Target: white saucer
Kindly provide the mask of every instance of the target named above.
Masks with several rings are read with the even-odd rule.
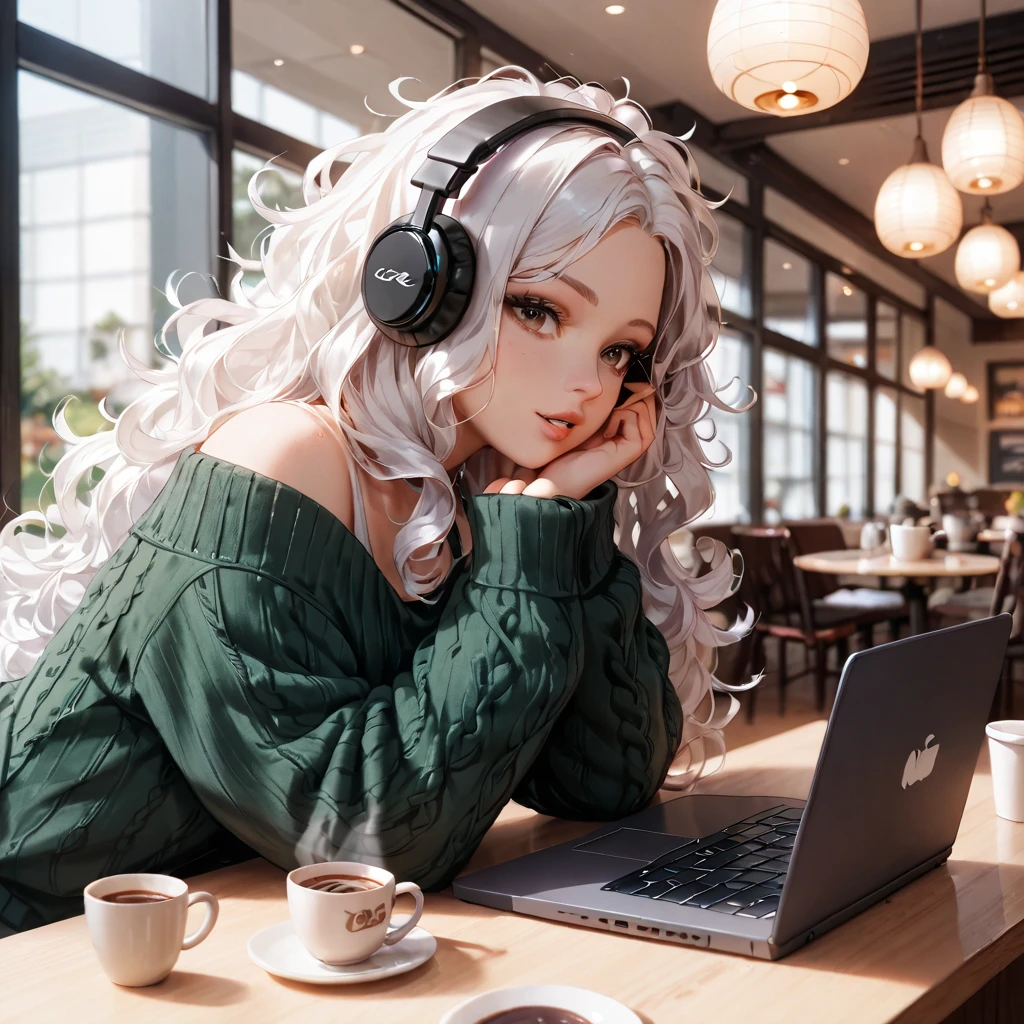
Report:
[[[544,1006],[573,1011],[591,1024],[641,1024],[640,1018],[631,1010],[611,998],[587,989],[562,985],[525,985],[486,992],[457,1005],[442,1018],[439,1024],[475,1024],[499,1012],[520,1007]]]
[[[286,979],[320,985],[349,984],[375,980],[407,972],[421,965],[433,956],[437,947],[435,938],[423,928],[415,927],[404,939],[392,946],[384,946],[365,961],[347,966],[330,966],[314,958],[305,948],[296,936],[292,923],[288,920],[265,928],[253,934],[248,941],[247,950],[251,960],[270,973]]]

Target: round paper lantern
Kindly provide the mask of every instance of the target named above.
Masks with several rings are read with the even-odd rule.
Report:
[[[980,394],[977,388],[969,384],[960,400],[966,404],[974,404],[979,400]]]
[[[916,259],[941,253],[958,238],[962,225],[962,205],[959,196],[942,169],[930,162],[923,139],[918,137],[915,141],[911,162],[895,169],[884,182],[876,198],[874,220],[877,234],[885,247],[899,256]]]
[[[944,388],[952,376],[952,366],[945,354],[933,346],[926,346],[917,352],[912,359],[908,368],[911,381],[918,388],[928,390]]]
[[[827,109],[851,94],[864,72],[870,47],[865,15],[858,0],[718,0],[710,24],[707,46],[709,67],[715,84],[727,96],[748,109],[785,116]]]
[[[989,293],[989,308],[996,315],[1005,318],[1024,318],[1024,271],[1018,271],[1004,286]]]
[[[944,392],[945,396],[951,399],[956,399],[961,398],[966,391],[968,384],[967,380],[964,374],[960,372],[954,372],[949,379],[945,387]]]
[[[955,258],[955,272],[957,280],[961,287],[968,291],[985,295],[1006,284],[1014,274],[1020,270],[1020,251],[1016,240],[1012,234],[1004,228],[991,222],[991,214],[986,204],[981,224],[969,230],[960,241]]]
[[[955,109],[945,127],[942,142],[942,163],[951,182],[960,191],[976,194],[1000,194],[1011,190],[1024,182],[1024,118],[1012,103],[993,94],[993,83],[990,74],[982,73],[976,76],[974,89],[970,97]]]

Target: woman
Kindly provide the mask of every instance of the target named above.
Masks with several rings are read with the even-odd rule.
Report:
[[[0,927],[20,930],[79,912],[82,886],[100,875],[144,869],[186,875],[259,853],[281,866],[333,857],[374,860],[428,887],[443,886],[457,873],[510,796],[545,813],[591,819],[624,816],[649,802],[679,753],[676,785],[691,783],[704,768],[703,744],[720,726],[700,649],[728,640],[703,613],[732,589],[732,566],[722,551],[693,577],[673,557],[666,537],[709,507],[712,493],[694,425],[717,399],[704,360],[718,331],[700,228],[715,229],[678,141],[652,131],[641,109],[593,87],[543,83],[517,68],[411,106],[386,132],[344,143],[317,157],[304,176],[305,209],[278,212],[253,201],[274,227],[258,264],[265,278],[249,293],[236,278],[232,301],[208,299],[179,308],[163,331],[182,348],[164,372],[132,364],[152,386],[103,432],[70,442],[54,473],[55,500],[42,538],[22,515],[0,534],[0,683]],[[359,295],[360,268],[375,234],[416,204],[411,179],[431,144],[474,111],[509,96],[557,96],[610,113],[642,136],[629,146],[580,125],[540,128],[508,144],[473,177],[452,209],[476,244],[476,282],[466,315],[450,337],[422,351],[395,344],[372,325]],[[626,380],[642,353],[653,389]],[[334,186],[328,172],[335,160],[350,164]]]

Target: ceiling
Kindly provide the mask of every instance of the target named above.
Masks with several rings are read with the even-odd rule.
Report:
[[[617,81],[628,78],[632,96],[647,107],[678,99],[716,124],[749,117],[753,114],[725,97],[713,84],[706,59],[706,35],[716,0],[624,0],[625,13],[613,17],[604,12],[607,0],[467,0],[470,6],[526,44],[586,80],[598,81],[615,91]],[[768,144],[778,153],[870,219],[878,190],[889,173],[909,158],[915,131],[913,114],[879,120],[811,129],[775,136]],[[872,40],[914,33],[914,4],[909,0],[861,0]],[[980,5],[976,0],[924,0],[924,30],[977,19]],[[1024,221],[1024,186],[991,200],[996,221]],[[924,134],[932,160],[939,161],[942,131],[951,110],[933,110],[924,114]],[[931,271],[955,284],[952,250],[920,262]],[[989,16],[1024,10],[1024,0],[987,0]],[[978,223],[981,199],[964,195],[964,225]],[[849,165],[839,166],[841,156],[849,159]],[[979,312],[985,309],[983,297],[979,297]],[[1017,97],[1017,106],[1024,106],[1024,98]]]

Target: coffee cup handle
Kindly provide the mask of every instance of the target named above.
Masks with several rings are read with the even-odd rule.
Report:
[[[414,897],[416,904],[414,911],[402,925],[390,928],[383,941],[384,945],[392,945],[400,941],[407,936],[416,925],[421,917],[424,905],[424,900],[422,892],[417,884],[410,882],[397,883],[395,890],[395,900],[401,894],[409,894]]]
[[[205,918],[197,930],[184,938],[181,949],[188,950],[202,942],[211,932],[217,920],[219,913],[219,903],[216,897],[206,892],[196,892],[189,895],[188,906],[190,907],[197,903],[205,902],[207,906]]]

